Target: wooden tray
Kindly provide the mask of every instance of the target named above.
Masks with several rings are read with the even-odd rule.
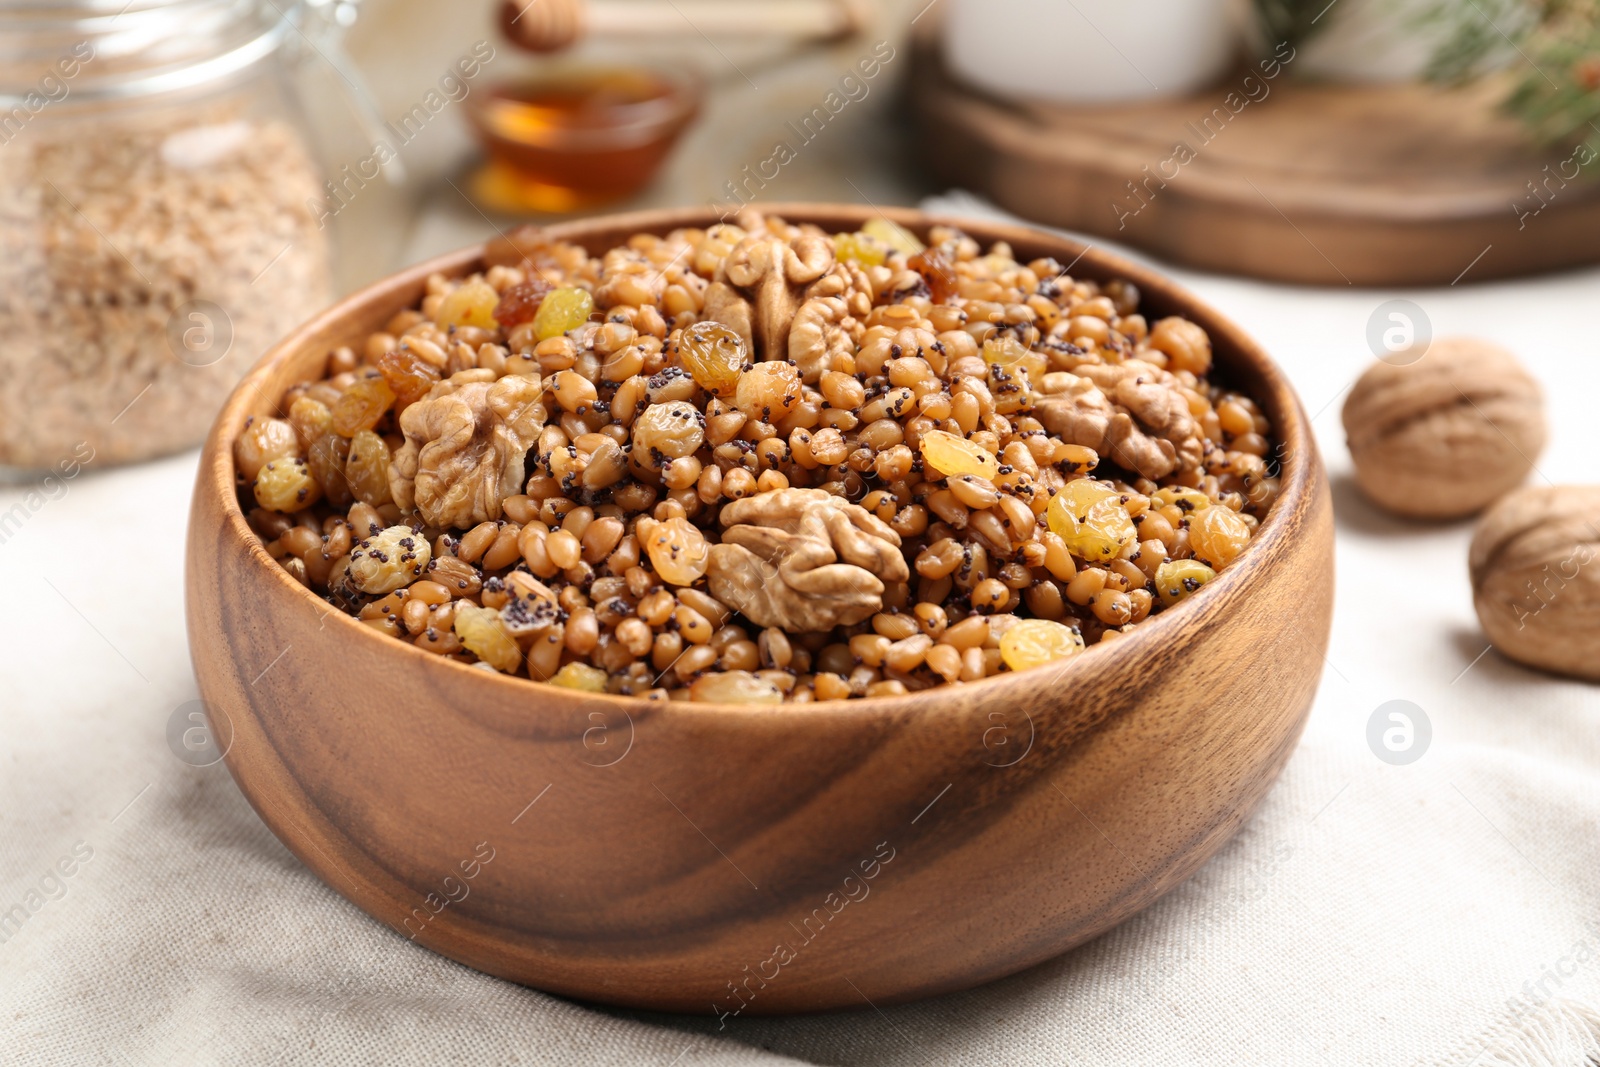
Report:
[[[943,67],[930,34],[913,43],[910,99],[926,161],[941,180],[973,190],[1030,220],[1115,239],[1184,266],[1296,283],[1403,287],[1505,277],[1600,261],[1600,159],[1583,164],[1573,148],[1544,152],[1529,143],[1518,124],[1494,111],[1495,92],[1485,89],[1449,91],[1420,86],[1350,87],[1294,84],[1291,65],[1270,81],[1243,69],[1209,90],[1186,98],[1077,108],[1000,102],[956,82]]]

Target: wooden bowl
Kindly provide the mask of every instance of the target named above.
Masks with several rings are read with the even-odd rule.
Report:
[[[189,636],[200,687],[237,784],[270,828],[321,879],[396,932],[476,969],[560,994],[623,1005],[700,1013],[788,1013],[901,1001],[976,985],[1050,958],[1120,923],[1178,885],[1235,833],[1263,797],[1296,744],[1324,662],[1332,607],[1332,505],[1307,418],[1281,371],[1238,327],[1157,275],[1073,242],[1020,228],[960,221],[979,242],[1009,241],[1021,261],[1050,254],[1082,277],[1132,279],[1154,315],[1184,313],[1210,331],[1221,372],[1260,401],[1282,440],[1282,493],[1249,551],[1197,597],[1066,664],[903,696],[768,710],[587,695],[469,668],[377,634],[303,589],[267,555],[237,506],[231,444],[248,416],[268,414],[289,384],[317,376],[330,347],[358,341],[422,295],[427,275],[476,270],[482,249],[472,248],[417,266],[350,297],[288,337],[243,381],[220,415],[202,454],[189,531],[187,586]],[[711,225],[716,216],[693,208],[615,216],[553,226],[550,232],[600,251],[636,232]],[[854,230],[874,213],[851,205],[773,205],[783,218]],[[938,219],[899,209],[884,213],[917,233]]]

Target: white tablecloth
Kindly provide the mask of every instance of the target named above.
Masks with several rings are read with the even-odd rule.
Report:
[[[196,698],[182,622],[183,533],[194,454],[122,470],[88,470],[53,497],[0,489],[0,514],[21,515],[0,544],[0,589],[7,591],[0,672],[0,1064],[374,1063],[987,1065],[992,1064],[1578,1064],[1580,1033],[1595,1041],[1600,988],[1600,690],[1523,671],[1486,648],[1472,613],[1464,559],[1471,525],[1414,526],[1377,514],[1353,492],[1337,417],[1342,392],[1371,357],[1364,338],[1369,315],[1380,301],[1403,295],[1423,306],[1438,333],[1481,334],[1520,353],[1547,387],[1552,436],[1536,477],[1557,482],[1597,479],[1594,397],[1600,393],[1599,271],[1445,289],[1407,293],[1303,289],[1172,272],[1255,334],[1288,370],[1314,419],[1333,477],[1338,527],[1338,608],[1326,675],[1304,740],[1258,817],[1195,878],[1144,914],[1080,950],[994,985],[909,1006],[786,1020],[699,1020],[595,1010],[481,976],[406,942],[319,883],[263,828],[220,766],[194,768],[173,757],[165,733],[174,710]],[[1411,700],[1432,724],[1430,747],[1410,766],[1382,762],[1367,745],[1367,720],[1380,703]]]

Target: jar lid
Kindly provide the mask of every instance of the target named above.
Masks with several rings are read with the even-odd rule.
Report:
[[[276,51],[292,35],[303,35],[308,8],[332,6],[323,0],[119,0],[0,0],[0,107],[9,108],[25,100],[52,102],[69,99],[104,101],[178,91],[218,81],[245,70]]]

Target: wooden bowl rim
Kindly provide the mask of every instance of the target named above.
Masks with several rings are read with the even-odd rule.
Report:
[[[1268,561],[1292,528],[1284,516],[1307,509],[1314,499],[1315,445],[1302,406],[1282,370],[1246,332],[1195,295],[1156,272],[1074,238],[1034,228],[910,209],[823,202],[778,202],[762,207],[765,215],[822,225],[881,216],[919,232],[937,224],[956,227],[989,245],[1002,239],[1014,247],[1043,241],[1058,242],[1077,252],[1067,269],[1084,262],[1101,275],[1131,280],[1144,296],[1157,292],[1172,311],[1205,318],[1214,345],[1219,329],[1238,361],[1227,369],[1234,378],[1252,372],[1265,389],[1251,398],[1274,411],[1274,436],[1282,452],[1279,495],[1240,559],[1213,579],[1213,595],[1190,598],[1144,622],[1102,650],[1096,645],[1056,667],[1064,691],[1084,671],[1126,669],[1134,659],[1163,651],[1170,613],[1201,614],[1197,626],[1226,626],[1222,591],[1266,582]],[[232,444],[267,377],[303,346],[306,336],[335,327],[359,307],[394,290],[419,286],[434,272],[456,277],[481,268],[484,246],[476,245],[439,255],[380,279],[345,297],[277,342],[236,386],[219,413],[202,451],[195,491],[220,493],[226,525],[281,588],[331,617],[349,642],[370,642],[371,653],[409,655],[456,675],[460,684],[510,687],[503,696],[593,702],[631,712],[696,716],[704,721],[792,713],[827,719],[868,717],[925,711],[928,698],[938,699],[939,689],[994,698],[1024,682],[1033,671],[1008,671],[974,682],[896,695],[794,705],[756,706],[729,703],[649,700],[643,697],[573,690],[524,677],[494,674],[375,632],[296,581],[267,551],[261,538],[250,528],[237,499]],[[591,216],[543,227],[550,236],[582,242],[585,232],[601,229],[664,233],[679,227],[708,227],[723,219],[709,208],[676,208]]]

